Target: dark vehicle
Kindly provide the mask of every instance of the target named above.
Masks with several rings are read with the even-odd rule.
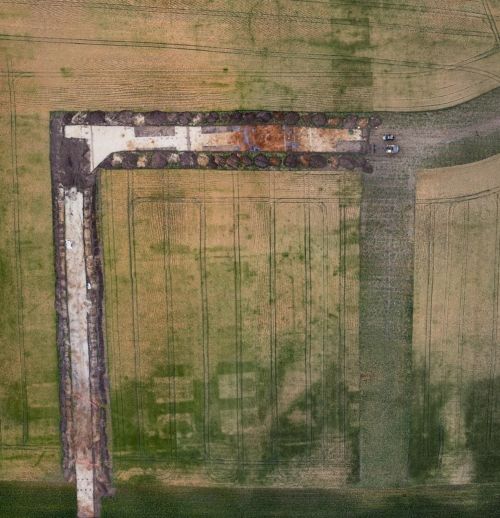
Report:
[[[387,145],[385,148],[385,152],[388,154],[395,154],[399,152],[400,150],[400,149],[399,145],[395,144],[390,144],[392,145]]]
[[[383,138],[384,141],[391,141],[395,140],[395,135],[391,134],[384,134],[382,138]]]

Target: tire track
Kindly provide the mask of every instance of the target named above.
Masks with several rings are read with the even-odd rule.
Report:
[[[295,15],[286,13],[275,14],[271,12],[263,12],[255,9],[248,11],[225,10],[196,8],[138,6],[120,4],[109,2],[100,2],[82,3],[69,0],[61,1],[49,1],[50,5],[58,5],[64,7],[70,6],[85,8],[90,8],[98,10],[131,12],[174,15],[183,15],[196,17],[203,16],[227,19],[252,19],[275,20],[287,22],[295,22],[325,25],[334,25],[354,27],[359,25],[358,21],[345,18],[337,18],[331,17]],[[485,37],[490,33],[483,31],[478,31],[454,29],[438,29],[422,26],[392,24],[370,21],[370,26],[397,29],[415,30],[419,32],[426,32],[438,34],[456,35],[461,36],[465,34],[472,36]],[[463,12],[454,10],[434,8],[430,10],[424,8],[420,10],[408,9],[403,5],[385,3],[381,6],[372,2],[368,7],[381,9],[396,8],[400,11],[416,12],[422,14],[447,14],[454,13],[466,17],[474,17],[480,19],[489,19],[487,15],[477,13]],[[16,2],[4,0],[0,3],[13,3],[17,5],[30,5],[41,6],[40,2],[27,0]],[[331,5],[325,2],[309,2],[311,3]]]
[[[13,228],[14,234],[15,268],[17,303],[17,335],[19,350],[22,423],[22,444],[25,445],[29,440],[29,412],[27,390],[26,355],[24,325],[24,293],[22,263],[22,253],[20,241],[20,211],[19,196],[20,190],[18,164],[17,133],[16,90],[15,82],[11,72],[13,67],[11,58],[6,61],[10,108],[11,159],[12,179]]]
[[[129,247],[129,273],[131,281],[132,326],[134,339],[134,355],[135,391],[137,410],[137,431],[138,449],[142,453],[144,449],[143,426],[143,409],[141,387],[142,383],[140,353],[140,339],[138,325],[138,308],[136,266],[136,247],[134,218],[134,203],[133,199],[134,187],[134,176],[133,172],[127,171],[127,191],[128,227],[127,227]]]
[[[199,226],[200,231],[199,240],[200,287],[202,314],[202,337],[203,359],[203,381],[204,385],[203,398],[203,444],[205,461],[210,459],[210,370],[209,341],[209,315],[208,298],[207,275],[207,263],[206,244],[207,240],[206,223],[206,174],[204,170],[202,173],[202,197],[200,205]]]
[[[343,60],[356,63],[373,63],[383,65],[392,65],[412,67],[417,67],[442,70],[467,69],[460,64],[442,64],[430,62],[406,60],[400,60],[354,56],[350,54],[328,53],[296,53],[280,51],[271,51],[267,49],[248,49],[244,48],[189,44],[111,39],[75,38],[41,36],[1,33],[0,40],[9,41],[21,41],[35,43],[60,44],[92,46],[144,48],[178,50],[226,54],[242,56],[251,56],[281,59],[299,59],[330,62],[332,59]],[[489,49],[487,54],[496,53],[499,49]],[[479,59],[486,53],[481,53]],[[473,62],[471,57],[468,63]],[[473,71],[480,73],[479,69]]]
[[[163,201],[162,206],[162,218],[163,262],[165,315],[167,363],[168,368],[172,369],[169,374],[168,394],[169,433],[171,441],[171,454],[175,459],[177,455],[177,434],[176,411],[176,384],[177,370],[175,358],[175,336],[173,320],[174,316],[173,307],[172,279],[171,266],[171,250],[169,220],[171,215],[169,199],[170,197],[170,174],[163,172],[161,185]],[[165,175],[168,179],[167,189],[165,191]]]
[[[240,233],[240,209],[239,172],[232,172],[232,200],[233,222],[233,257],[234,279],[234,307],[235,329],[235,363],[237,415],[237,424],[236,428],[237,444],[237,459],[238,469],[244,470],[245,458],[244,443],[243,420],[243,354],[242,331],[242,313],[241,290],[241,256]]]
[[[498,339],[499,296],[500,286],[499,278],[500,258],[500,197],[498,193],[495,200],[496,202],[496,210],[495,247],[494,276],[493,284],[492,333],[488,387],[487,405],[486,409],[487,413],[486,426],[487,424],[486,446],[489,447],[493,437],[494,414],[496,397],[495,392],[496,361],[497,357]]]
[[[491,9],[489,4],[489,0],[481,0],[485,11],[485,13],[491,28],[491,30],[495,38],[496,44],[497,46],[500,45],[500,36],[496,21],[493,15],[492,14]]]
[[[425,346],[425,368],[424,391],[423,420],[423,429],[426,437],[430,437],[431,416],[430,405],[431,366],[432,344],[432,325],[433,305],[434,283],[434,271],[435,267],[434,260],[435,224],[435,207],[432,203],[428,205],[429,213],[429,225],[427,239],[428,246],[427,255],[426,317]],[[426,448],[425,455],[429,455],[429,441],[427,438],[425,442]]]

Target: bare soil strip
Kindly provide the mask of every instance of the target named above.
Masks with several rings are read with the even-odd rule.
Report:
[[[87,318],[89,302],[87,298],[87,284],[83,230],[83,194],[74,188],[65,194],[66,263],[68,315],[71,356],[71,368],[72,396],[75,416],[73,444],[75,461],[78,513],[78,518],[92,518],[100,513],[97,507],[93,465],[92,444],[93,435],[92,431],[89,353]]]

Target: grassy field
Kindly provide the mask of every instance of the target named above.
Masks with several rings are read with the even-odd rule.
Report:
[[[257,108],[317,110],[425,109],[447,106],[464,101],[496,86],[499,65],[493,21],[498,14],[498,2],[457,1],[406,3],[339,1],[260,1],[250,5],[242,0],[118,2],[59,0],[0,1],[0,149],[0,278],[2,307],[0,313],[0,358],[4,370],[0,382],[0,478],[60,478],[57,403],[57,366],[53,308],[54,290],[48,144],[48,123],[50,110],[101,109],[153,109],[178,110]],[[484,6],[490,4],[493,15],[489,15]]]
[[[433,488],[423,486],[411,489],[373,490],[291,490],[224,488],[167,488],[151,484],[147,487],[120,483],[117,496],[103,500],[102,518],[147,518],[151,516],[151,510],[165,518],[231,518],[235,516],[246,518],[310,517],[319,518],[342,518],[346,516],[354,517],[429,518],[448,516],[458,516],[465,518],[495,515],[500,500],[500,489],[498,485],[473,485],[457,487],[444,486]],[[21,483],[0,483],[0,514],[20,518],[73,518],[76,514],[74,489],[68,485],[50,485]]]
[[[105,170],[101,180],[101,215],[105,262],[107,338],[111,383],[114,468],[118,478],[150,474],[166,479],[178,471],[177,483],[221,481],[286,483],[287,479],[303,484],[338,485],[354,475],[357,469],[358,315],[358,236],[360,183],[358,174],[201,172],[197,171],[143,171],[118,173]]]
[[[12,79],[2,75],[0,91],[2,152],[0,157],[1,169],[0,219],[2,226],[0,241],[0,282],[1,286],[0,337],[0,363],[2,367],[0,386],[0,479],[59,479],[60,471],[57,354],[55,344],[53,299],[54,289],[52,247],[50,243],[52,234],[51,223],[50,180],[47,155],[48,133],[44,119],[36,115],[16,115]]]
[[[413,350],[414,354],[414,396],[411,471],[416,479],[458,483],[496,481],[500,475],[500,435],[498,431],[500,422],[498,361],[499,271],[499,178],[500,155],[486,160],[462,166],[424,171],[418,176],[417,189],[415,278]]]

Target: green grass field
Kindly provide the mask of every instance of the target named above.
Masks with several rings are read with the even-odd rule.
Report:
[[[500,488],[496,485],[457,487],[444,486],[436,488],[393,489],[382,492],[352,489],[343,491],[258,489],[254,490],[214,488],[163,488],[150,483],[149,487],[132,485],[119,485],[117,496],[103,500],[102,518],[149,518],[152,512],[166,518],[231,518],[235,516],[246,518],[276,518],[280,517],[341,518],[347,516],[359,518],[377,517],[406,518],[430,518],[446,516],[459,516],[463,518],[473,518],[479,516],[494,516],[500,502]],[[52,485],[9,483],[0,483],[0,515],[21,518],[74,518],[76,513],[74,489],[67,485]]]
[[[51,217],[50,178],[47,167],[48,133],[41,117],[17,115],[11,119],[3,117],[1,127],[3,151],[0,158],[1,168],[0,220],[2,227],[0,239],[0,362],[2,369],[0,380],[0,480],[61,480],[59,429],[57,353],[55,342],[54,288]],[[13,100],[9,95],[8,81],[3,78],[1,92],[2,106],[13,107]]]

